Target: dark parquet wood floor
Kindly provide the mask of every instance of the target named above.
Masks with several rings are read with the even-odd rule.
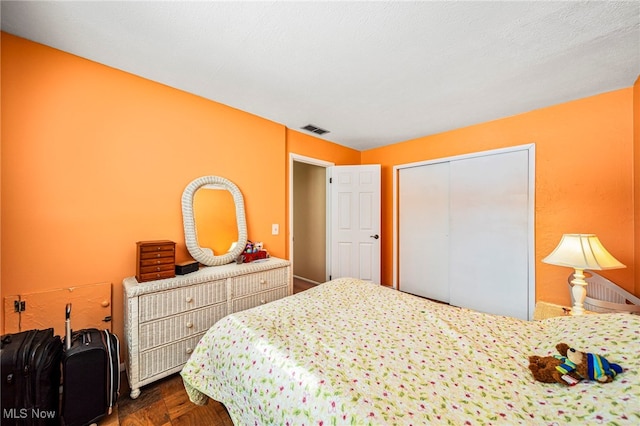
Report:
[[[121,425],[126,426],[202,425],[219,426],[234,426],[224,406],[216,401],[210,399],[205,406],[198,406],[190,402],[179,374],[175,374],[162,380],[143,387],[141,394],[137,399],[133,400],[129,397],[129,390],[125,375],[117,410],[103,422],[99,422],[101,426]]]
[[[133,400],[129,397],[130,390],[125,373],[122,373],[122,380],[117,409],[111,415],[99,422],[99,426],[173,426],[177,425],[184,426],[190,425],[197,426],[203,425],[212,426],[234,426],[225,406],[211,399],[205,406],[198,406],[190,402],[179,374],[175,374],[164,379],[143,387],[141,394],[137,399]],[[294,279],[294,294],[316,286],[301,280]]]

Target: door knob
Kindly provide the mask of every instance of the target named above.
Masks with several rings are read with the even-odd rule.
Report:
[[[370,237],[375,239],[379,239],[379,235],[377,234],[373,235],[370,236]]]

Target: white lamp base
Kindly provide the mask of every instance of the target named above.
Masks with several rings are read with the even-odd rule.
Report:
[[[584,307],[584,301],[586,297],[586,289],[587,283],[584,279],[585,277],[583,269],[575,268],[574,278],[571,282],[573,288],[571,289],[574,301],[574,304],[571,311],[571,315],[575,316],[580,315],[584,315],[585,312]]]

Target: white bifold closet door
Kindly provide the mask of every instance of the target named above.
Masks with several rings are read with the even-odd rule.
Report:
[[[528,319],[530,307],[529,258],[530,253],[529,230],[529,150],[518,150],[399,169],[399,243],[399,290],[484,312]]]

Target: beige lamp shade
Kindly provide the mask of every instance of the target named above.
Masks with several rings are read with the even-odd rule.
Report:
[[[542,262],[555,265],[570,267],[578,269],[602,270],[611,269],[624,268],[625,266],[610,254],[603,246],[596,235],[592,234],[564,234],[560,242],[553,252],[543,259]]]
[[[592,234],[564,234],[560,242],[553,252],[543,259],[542,262],[555,265],[574,268],[573,280],[571,282],[571,291],[574,301],[570,315],[582,315],[585,313],[584,306],[584,301],[586,297],[586,288],[587,284],[584,273],[584,269],[597,270],[624,268],[625,266],[611,255],[602,245],[596,235]]]

